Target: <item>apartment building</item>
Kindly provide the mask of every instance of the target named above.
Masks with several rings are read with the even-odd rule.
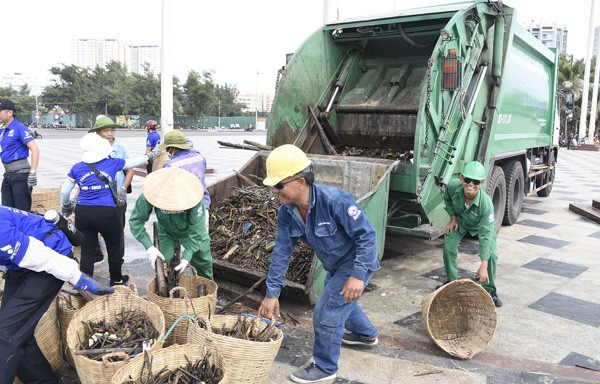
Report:
[[[530,25],[526,28],[534,37],[542,42],[546,46],[550,48],[557,48],[559,54],[566,54],[567,50],[568,30],[567,25],[559,26],[557,22],[545,23],[544,22],[536,24],[532,21]]]
[[[160,72],[160,49],[158,45],[129,45],[120,40],[114,39],[78,39],[72,40],[71,49],[72,64],[80,67],[92,69],[97,66],[104,67],[109,63],[113,61],[119,62],[127,66],[129,72],[143,74],[146,65],[149,70],[156,74]]]

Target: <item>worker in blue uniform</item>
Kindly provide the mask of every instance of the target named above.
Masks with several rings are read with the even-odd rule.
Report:
[[[16,119],[16,106],[10,99],[0,99],[0,122],[3,126],[0,130],[0,157],[5,169],[1,188],[2,200],[2,205],[14,207],[26,211],[31,210],[32,194],[32,189],[37,183],[37,170],[40,151],[29,129]],[[27,160],[31,150],[31,163]]]
[[[98,246],[98,232],[103,236],[107,249],[110,280],[110,285],[126,285],[129,280],[129,276],[122,273],[122,268],[124,253],[123,228],[119,209],[117,205],[118,201],[116,186],[116,173],[143,164],[154,156],[153,152],[133,158],[125,159],[109,157],[113,151],[109,142],[95,133],[88,133],[81,140],[80,144],[83,151],[82,160],[74,165],[69,172],[61,190],[62,214],[68,218],[75,209],[75,221],[79,230],[84,234],[85,238],[81,248],[80,270],[89,275],[93,276]],[[76,183],[79,187],[80,191],[77,197],[77,204],[74,208],[69,196]]]
[[[50,364],[43,355],[34,338],[34,330],[41,317],[47,310],[65,281],[73,284],[75,289],[87,290],[96,295],[102,295],[114,292],[113,288],[105,287],[91,279],[80,271],[71,251],[72,247],[65,234],[54,225],[38,215],[9,207],[0,206],[0,264],[7,269],[5,285],[0,308],[0,384],[11,384],[17,375],[23,383],[58,383],[58,379],[53,373]]]
[[[496,307],[502,307],[502,302],[496,292],[495,278],[497,266],[496,240],[494,207],[491,197],[480,189],[483,185],[486,178],[484,166],[475,160],[466,164],[461,173],[460,179],[454,179],[448,183],[443,196],[446,210],[450,217],[450,221],[446,226],[446,233],[444,237],[443,259],[447,279],[446,283],[458,279],[458,248],[461,240],[467,232],[472,236],[477,236],[479,241],[481,263],[476,274],[477,280],[482,283],[482,287],[489,293]]]
[[[268,274],[266,294],[259,309],[259,315],[267,318],[278,317],[280,308],[278,298],[285,283],[285,277],[295,245],[299,239],[312,247],[327,273],[323,291],[316,304],[313,317],[314,337],[313,358],[315,362],[291,374],[290,380],[301,383],[310,383],[335,379],[338,368],[341,344],[373,346],[378,343],[378,333],[357,302],[373,272],[380,268],[377,250],[376,232],[364,211],[349,193],[336,188],[313,184],[314,178],[311,163],[304,152],[294,145],[283,145],[273,150],[266,160],[267,176],[262,183],[271,188],[281,203],[278,214],[278,226],[275,245]]]
[[[161,137],[157,130],[159,126],[155,120],[148,120],[145,124],[147,131],[146,148],[145,153],[150,153],[148,152],[154,151],[155,147],[160,143]],[[147,174],[151,173],[153,169],[153,162],[149,161],[147,165]]]

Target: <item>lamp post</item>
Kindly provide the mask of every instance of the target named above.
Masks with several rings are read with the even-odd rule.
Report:
[[[256,86],[255,93],[255,129],[259,128],[258,127],[258,116],[257,118],[258,110],[258,105],[259,101],[258,96],[258,92],[259,72],[259,68],[257,68]]]
[[[39,129],[40,127],[40,120],[39,109],[38,96],[36,93],[35,98],[35,107],[36,113],[35,111],[36,123],[36,128]]]

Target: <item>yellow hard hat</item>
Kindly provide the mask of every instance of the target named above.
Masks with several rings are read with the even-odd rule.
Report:
[[[263,184],[267,186],[273,186],[286,178],[294,175],[309,167],[311,163],[304,152],[299,148],[290,144],[285,144],[274,149],[266,159],[267,177],[263,180]]]

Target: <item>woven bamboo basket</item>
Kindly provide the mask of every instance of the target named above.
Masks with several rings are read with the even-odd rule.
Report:
[[[214,313],[217,295],[217,284],[213,281],[196,275],[192,276],[185,275],[181,275],[179,285],[170,292],[170,297],[166,298],[156,294],[156,277],[147,286],[147,296],[149,301],[156,304],[162,311],[164,315],[166,326],[169,327],[183,314],[188,314],[194,316],[206,315]],[[167,338],[165,342],[165,346],[169,346],[173,344],[185,344],[187,339],[188,321],[180,321]],[[206,296],[198,297],[198,287],[203,283],[206,288]],[[180,297],[175,299],[172,296],[175,291],[179,291]]]
[[[41,351],[50,364],[54,372],[58,371],[61,365],[60,344],[59,346],[60,336],[57,318],[57,308],[54,300],[48,309],[41,318],[36,327],[34,334],[37,343]],[[17,377],[12,384],[20,384],[22,383]]]
[[[471,280],[464,279],[451,282],[433,292],[424,298],[421,304],[423,321],[426,332],[433,342],[450,355],[463,359],[470,359],[487,347],[493,338],[496,329],[497,321],[496,309],[489,293],[478,284]]]
[[[160,150],[156,155],[153,160],[152,168],[152,172],[163,168],[165,163],[169,161],[170,159],[169,155],[168,154],[165,150]]]
[[[60,367],[61,363],[60,348],[59,343],[60,337],[57,316],[57,308],[54,300],[46,312],[42,316],[35,329],[34,336],[41,351],[50,364],[54,372],[58,371]],[[2,294],[4,290],[4,278],[0,278],[0,307],[1,305]],[[18,384],[22,383],[17,377],[13,383]]]
[[[225,361],[230,382],[238,384],[255,384],[266,383],[272,366],[283,339],[283,332],[276,327],[277,336],[275,340],[270,342],[259,342],[240,339],[233,337],[217,334],[203,328],[196,323],[190,322],[187,343],[205,345],[216,344]],[[236,323],[239,316],[231,315],[213,315],[210,320],[210,327],[215,329],[220,328],[231,329]],[[268,325],[261,321],[259,325],[259,332],[265,329]]]
[[[173,370],[179,367],[183,367],[187,365],[188,361],[192,362],[204,358],[209,351],[211,354],[208,359],[211,364],[214,364],[221,369],[223,373],[223,377],[218,384],[234,383],[228,380],[227,370],[225,361],[217,349],[204,346],[189,344],[184,345],[175,345],[159,350],[155,351],[150,354],[152,367],[152,374],[158,373],[161,369],[165,368],[169,370]],[[121,384],[129,382],[137,382],[141,375],[146,378],[148,368],[144,363],[144,356],[140,355],[119,370],[112,378],[111,384]]]
[[[115,286],[115,293],[100,297],[88,303],[75,314],[70,323],[67,330],[67,344],[74,361],[78,376],[82,384],[106,384],[110,383],[112,376],[121,368],[126,365],[126,361],[112,362],[105,361],[101,362],[92,360],[84,356],[72,353],[81,349],[81,342],[85,337],[85,326],[91,321],[103,321],[114,322],[123,309],[128,310],[141,310],[147,315],[150,321],[159,334],[157,340],[164,338],[165,328],[164,316],[158,306],[134,295],[129,288],[122,286]],[[161,349],[162,343],[157,341],[148,350],[153,351]]]
[[[47,211],[52,209],[57,210],[59,213],[61,208],[60,201],[60,188],[34,188],[32,191],[32,198],[31,211],[35,212],[39,214],[43,214]]]
[[[67,330],[70,323],[76,312],[86,304],[86,300],[82,297],[77,295],[69,295],[61,292],[56,299],[58,311],[58,319],[60,331],[60,335],[61,343],[66,360],[74,367],[74,362],[67,346]]]

